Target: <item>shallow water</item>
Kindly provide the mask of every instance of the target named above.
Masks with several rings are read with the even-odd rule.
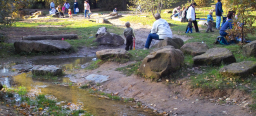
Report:
[[[96,97],[91,95],[88,90],[78,88],[77,86],[66,86],[54,84],[54,82],[50,81],[40,81],[33,78],[31,72],[28,73],[23,73],[16,76],[13,76],[12,80],[15,85],[18,86],[22,86],[26,87],[28,91],[31,90],[37,90],[41,92],[41,94],[45,94],[52,95],[56,97],[58,101],[62,101],[76,103],[74,104],[83,102],[84,109],[95,116],[152,116],[159,115],[154,113],[153,114],[152,110],[140,108],[135,108],[131,106],[137,106],[135,105],[137,104],[128,102],[129,103],[125,103],[122,101],[118,101]],[[60,65],[67,69],[71,70],[77,67],[81,66],[81,64],[83,64],[92,60],[92,58],[76,58],[74,59],[59,59],[57,60],[53,59],[33,61],[32,60],[33,64],[40,65],[52,65],[52,64],[56,65]],[[68,77],[64,77],[57,80],[60,83],[71,83],[71,82]],[[6,81],[5,83],[2,84],[6,84]],[[147,112],[144,111],[147,110]]]

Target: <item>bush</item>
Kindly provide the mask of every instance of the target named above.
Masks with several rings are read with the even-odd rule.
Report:
[[[205,7],[210,5],[210,0],[194,0],[194,1],[197,5],[197,6],[201,7]]]

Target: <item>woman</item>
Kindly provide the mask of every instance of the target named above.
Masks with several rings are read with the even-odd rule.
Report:
[[[222,26],[219,32],[221,36],[225,37],[226,35],[227,37],[228,33],[226,31],[230,29],[232,29],[233,24],[233,20],[232,19],[233,13],[230,13],[227,15],[228,19]]]
[[[74,14],[77,14],[76,9],[78,8],[78,4],[77,0],[75,0],[74,3],[74,8],[73,6]]]

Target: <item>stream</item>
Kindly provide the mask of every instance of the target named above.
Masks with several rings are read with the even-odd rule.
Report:
[[[38,91],[42,94],[51,95],[57,98],[57,101],[71,102],[75,104],[83,104],[83,109],[95,116],[153,116],[158,115],[149,109],[141,108],[135,108],[136,103],[127,102],[121,101],[117,101],[109,99],[99,98],[94,96],[90,94],[88,90],[84,89],[80,89],[79,87],[75,86],[64,86],[60,84],[56,84],[56,82],[61,83],[71,83],[68,77],[63,77],[59,78],[55,81],[44,80],[40,80],[33,78],[31,71],[26,73],[21,73],[15,76],[10,77],[6,77],[0,78],[1,83],[9,87],[15,85],[16,87],[23,86],[29,91],[34,90]],[[92,61],[92,58],[63,58],[59,59],[43,59],[35,60],[31,61],[33,65],[59,65],[63,67],[63,70],[75,70],[76,68],[80,68],[86,63]],[[13,73],[10,68],[5,68],[5,66],[1,66],[0,73]]]

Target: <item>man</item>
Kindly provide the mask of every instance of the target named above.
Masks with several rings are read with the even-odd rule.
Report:
[[[73,8],[74,14],[78,14],[77,13],[76,9],[78,9],[78,4],[77,0],[75,0],[74,3],[74,7]]]
[[[89,19],[91,17],[88,15],[90,10],[90,6],[87,0],[85,0],[84,3],[84,14],[86,19],[87,16],[87,14]]]
[[[50,10],[52,10],[52,8],[55,8],[55,5],[53,0],[50,4]]]
[[[191,19],[193,24],[194,24],[195,30],[198,34],[199,32],[199,31],[196,19],[195,9],[196,3],[192,3],[190,7],[188,9],[187,14],[187,18],[188,20]]]
[[[216,12],[216,27],[219,31],[220,30],[220,26],[222,13],[223,13],[221,0],[218,0],[218,1],[215,8]]]
[[[114,8],[113,12],[116,13],[117,13],[117,8]]]
[[[168,37],[171,38],[172,38],[172,32],[169,25],[166,20],[162,19],[161,18],[160,14],[158,13],[157,12],[154,16],[156,20],[153,24],[153,26],[151,30],[151,33],[148,35],[144,50],[149,49],[152,39],[161,40],[162,40]]]

